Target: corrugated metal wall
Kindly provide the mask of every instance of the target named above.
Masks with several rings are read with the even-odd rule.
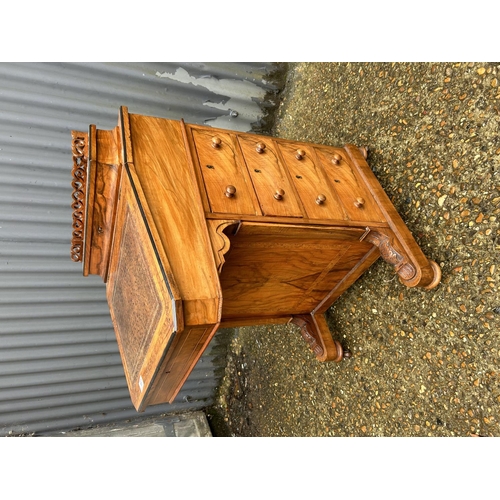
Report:
[[[119,106],[126,105],[131,113],[145,114],[250,132],[271,105],[265,93],[278,90],[267,78],[278,67],[268,63],[3,63],[0,67],[0,435],[44,432],[89,426],[138,416],[131,404],[105,297],[105,287],[98,276],[82,277],[80,265],[70,260],[71,216],[71,129],[87,130],[90,123],[103,130],[116,126]],[[143,415],[204,408],[210,403],[225,363],[223,335],[217,334],[174,403],[150,408]]]

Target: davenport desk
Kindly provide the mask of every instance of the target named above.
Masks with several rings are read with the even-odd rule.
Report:
[[[434,288],[441,279],[440,266],[426,258],[366,163],[366,150],[350,145],[338,148],[193,125],[178,121],[132,114],[122,106],[117,126],[112,130],[98,130],[92,124],[87,132],[72,132],[73,162],[73,227],[71,259],[83,262],[83,275],[96,274],[102,277],[132,402],[138,412],[150,405],[172,402],[218,328],[250,325],[295,323],[319,361],[340,361],[344,354],[341,344],[333,339],[323,315],[336,299],[380,257],[393,266],[404,285]]]

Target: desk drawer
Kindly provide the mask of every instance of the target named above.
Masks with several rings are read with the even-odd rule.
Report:
[[[342,220],[346,218],[346,215],[335,191],[327,180],[322,168],[318,163],[314,155],[314,150],[312,147],[279,141],[278,146],[307,215],[311,219],[327,219]]]
[[[211,211],[217,213],[227,213],[253,215],[260,213],[254,204],[253,187],[244,166],[236,153],[237,147],[234,136],[225,132],[197,129],[193,129],[192,132],[204,184],[206,189]]]
[[[346,152],[342,148],[337,151],[331,148],[316,147],[315,148],[319,160],[329,180],[337,193],[342,204],[350,220],[365,222],[385,222],[384,218],[371,194],[363,182],[358,178],[349,162],[346,158]]]
[[[273,140],[261,137],[253,137],[249,135],[239,135],[238,139],[261,207],[264,215],[279,216],[302,217],[302,212],[296,199],[296,195],[286,173],[285,169],[281,163]]]

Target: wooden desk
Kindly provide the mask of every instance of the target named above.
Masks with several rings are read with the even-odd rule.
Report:
[[[432,289],[441,281],[440,266],[425,257],[368,166],[363,150],[351,145],[338,148],[198,126],[160,118],[131,114],[122,106],[117,127],[106,132],[91,125],[88,132],[72,132],[73,156],[73,232],[71,258],[83,262],[83,275],[99,274],[107,286],[107,297],[132,401],[138,412],[150,405],[172,402],[218,328],[262,324],[294,323],[299,326],[302,335],[320,361],[340,361],[344,355],[341,344],[332,338],[323,313],[379,256],[392,265],[404,284]]]

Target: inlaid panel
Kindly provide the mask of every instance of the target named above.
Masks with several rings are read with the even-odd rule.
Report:
[[[141,242],[137,237],[138,229],[133,217],[129,206],[127,206],[122,229],[119,257],[115,278],[117,285],[114,287],[111,302],[116,320],[116,325],[121,338],[121,343],[123,348],[125,368],[132,380],[138,380],[142,361],[136,354],[146,352],[149,347],[162,313],[163,307],[141,246]]]

